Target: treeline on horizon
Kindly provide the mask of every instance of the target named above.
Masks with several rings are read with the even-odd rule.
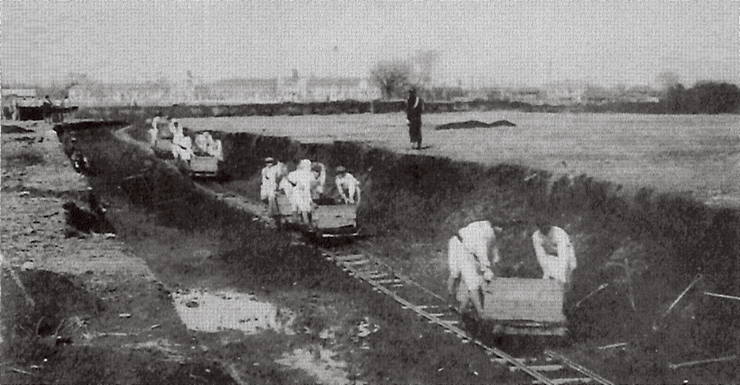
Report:
[[[734,84],[714,82],[698,83],[692,87],[686,88],[680,83],[668,88],[657,103],[645,102],[609,102],[597,104],[585,104],[565,109],[586,112],[608,112],[631,113],[662,114],[740,114],[740,87]]]
[[[740,87],[734,84],[714,82],[703,82],[687,88],[680,84],[669,87],[657,102],[608,101],[567,105],[534,104],[518,101],[495,99],[476,99],[468,101],[431,101],[425,104],[425,113],[458,112],[476,110],[518,110],[526,112],[547,112],[552,113],[565,112],[613,113],[670,114],[740,114]],[[287,102],[281,103],[207,106],[187,105],[132,107],[128,106],[110,107],[83,107],[75,116],[84,119],[95,119],[134,120],[163,113],[177,118],[192,117],[265,116],[288,115],[322,115],[364,113],[388,113],[404,111],[404,102],[399,100],[364,102],[352,100],[345,101],[302,103]],[[22,108],[21,120],[41,120],[40,108]],[[10,119],[10,110],[4,106],[3,112]]]
[[[657,102],[608,101],[596,103],[584,103],[567,106],[553,105],[530,105],[525,103],[507,102],[525,111],[540,112],[604,112],[627,113],[662,114],[740,114],[740,87],[731,83],[703,82],[686,89],[682,84],[677,84],[668,88]]]

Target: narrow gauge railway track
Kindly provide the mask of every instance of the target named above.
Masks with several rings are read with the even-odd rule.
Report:
[[[318,248],[326,260],[334,263],[353,277],[369,284],[373,291],[384,294],[399,303],[405,309],[412,311],[429,322],[438,325],[447,333],[451,333],[458,337],[462,343],[472,343],[483,349],[493,363],[508,365],[511,371],[521,371],[534,378],[533,383],[554,385],[566,384],[595,383],[609,385],[613,383],[579,364],[552,350],[546,350],[538,357],[516,358],[497,348],[488,345],[471,335],[459,326],[461,321],[458,313],[450,309],[445,299],[406,276],[398,272],[385,262],[358,247],[353,247],[351,253],[346,250],[335,251],[325,247]],[[238,194],[229,191],[217,183],[207,183],[195,182],[198,189],[212,195],[236,208],[258,214],[262,212],[262,206],[251,202]]]

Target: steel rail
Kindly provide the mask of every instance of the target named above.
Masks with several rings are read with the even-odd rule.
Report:
[[[596,373],[588,369],[564,356],[558,353],[551,350],[547,350],[543,353],[553,358],[557,359],[561,361],[571,368],[604,385],[612,385],[614,383],[602,377]]]
[[[360,248],[361,253],[342,255],[322,247],[317,247],[322,255],[347,271],[353,276],[370,284],[374,290],[382,293],[399,303],[405,308],[410,309],[418,315],[454,334],[464,342],[471,342],[481,348],[489,355],[494,355],[500,358],[490,360],[495,361],[502,360],[517,369],[536,379],[535,383],[540,383],[550,385],[562,384],[574,382],[586,382],[595,381],[603,385],[613,385],[613,383],[562,355],[547,349],[543,354],[560,361],[566,366],[586,376],[588,378],[559,378],[551,379],[524,363],[524,359],[516,358],[501,350],[487,345],[478,339],[471,336],[465,331],[455,325],[459,321],[441,319],[442,313],[431,313],[425,310],[431,308],[439,308],[439,306],[433,306],[417,305],[400,296],[395,292],[384,286],[384,283],[390,283],[397,282],[394,277],[405,283],[418,288],[427,294],[445,303],[445,299],[404,275],[400,274],[390,265],[366,252]],[[227,203],[236,204],[237,208],[251,212],[252,204],[246,201],[238,202],[231,200],[221,199]],[[378,271],[361,269],[369,264],[384,267],[390,271],[380,277]],[[222,194],[196,182],[197,187],[203,191],[217,196]]]
[[[490,347],[478,340],[468,335],[465,331],[442,319],[420,308],[416,305],[398,295],[372,279],[366,274],[352,265],[346,264],[336,258],[336,254],[326,249],[320,248],[321,252],[351,272],[356,276],[371,285],[376,289],[392,298],[409,309],[432,322],[452,332],[464,340],[470,341],[483,348],[488,352],[494,354],[545,384],[554,385],[555,383],[540,373],[533,370],[526,365],[518,361],[513,357],[498,349]]]

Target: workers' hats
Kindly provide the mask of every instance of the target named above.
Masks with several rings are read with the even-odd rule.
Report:
[[[271,157],[267,157],[266,159],[265,157],[265,163],[270,164],[271,164],[275,163],[275,159]]]
[[[336,169],[336,173],[345,173],[347,171],[345,167],[342,166],[338,166]]]

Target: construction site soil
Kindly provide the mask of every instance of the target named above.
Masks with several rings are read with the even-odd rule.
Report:
[[[293,236],[266,227],[255,215],[238,211],[194,188],[192,181],[133,141],[145,139],[145,124],[128,127],[129,141],[120,140],[123,123],[83,122],[56,126],[57,135],[43,124],[23,126],[34,133],[3,134],[2,229],[3,274],[2,293],[3,383],[230,383],[523,383],[527,377],[492,363],[474,346],[464,345],[352,279]],[[685,197],[642,190],[628,197],[611,183],[584,176],[569,178],[516,165],[487,166],[430,156],[401,154],[355,142],[302,143],[283,137],[216,132],[224,147],[223,188],[258,199],[261,162],[268,155],[290,162],[307,157],[330,166],[345,165],[361,182],[363,193],[357,219],[366,237],[359,243],[435,293],[444,294],[447,239],[459,228],[473,220],[487,219],[505,228],[500,238],[501,276],[538,278],[541,273],[531,248],[532,219],[545,214],[571,235],[579,263],[565,303],[570,332],[566,339],[516,338],[488,335],[485,323],[467,323],[482,339],[516,355],[548,345],[617,383],[731,383],[739,380],[740,306],[737,301],[707,296],[705,292],[739,295],[740,216],[736,209],[710,207]],[[252,299],[271,303],[276,309],[268,328],[260,333],[191,326],[182,311],[216,303],[207,292],[226,300]],[[62,202],[83,199],[88,185],[108,204],[107,218],[115,226],[117,237],[64,238]],[[84,179],[75,174],[61,149],[70,154],[72,145],[87,156],[90,165]],[[670,364],[735,355],[732,359],[699,365],[674,367]],[[703,277],[678,302],[674,302],[698,273]]]

